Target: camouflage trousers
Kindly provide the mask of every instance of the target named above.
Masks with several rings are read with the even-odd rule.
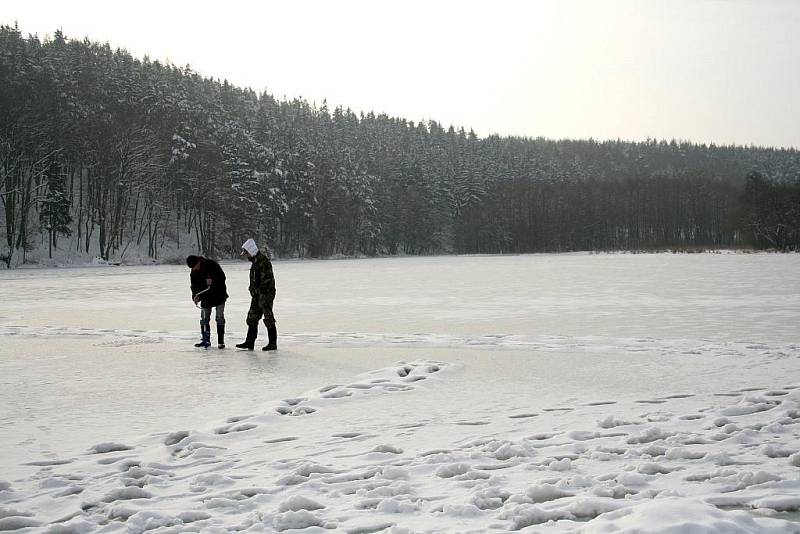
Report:
[[[252,297],[250,307],[248,311],[246,322],[248,326],[257,325],[259,320],[263,317],[263,321],[266,327],[274,326],[276,323],[272,308],[273,308],[274,295],[270,296],[264,295],[258,295],[258,297]]]

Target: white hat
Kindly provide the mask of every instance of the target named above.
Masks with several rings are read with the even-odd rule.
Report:
[[[255,256],[258,252],[258,248],[254,240],[251,238],[244,242],[242,246],[242,254],[247,253],[251,255],[251,256]]]

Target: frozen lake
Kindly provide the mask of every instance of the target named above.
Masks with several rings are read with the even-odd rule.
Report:
[[[415,387],[401,398],[381,394],[359,403],[341,403],[321,420],[330,433],[357,427],[379,433],[399,421],[416,421],[424,411],[426,423],[404,447],[435,448],[445,432],[455,443],[487,434],[511,439],[517,430],[499,423],[500,419],[517,424],[541,414],[526,431],[567,431],[580,421],[602,420],[611,404],[632,418],[637,408],[669,404],[676,415],[694,413],[714,399],[730,398],[747,390],[788,391],[800,384],[800,256],[759,254],[647,255],[575,255],[482,256],[275,262],[279,352],[194,349],[199,311],[191,304],[186,266],[160,266],[1,271],[0,281],[6,304],[0,312],[0,486],[37,478],[43,465],[79,456],[98,443],[136,443],[182,429],[207,431],[233,417],[270,411],[274,402],[328,387],[332,391],[361,374],[392,367],[397,361],[439,361],[447,371],[432,387]],[[225,264],[230,297],[226,311],[229,348],[242,339],[247,306],[247,262]],[[273,422],[271,432],[313,436],[319,430]],[[553,419],[571,410],[576,417]],[[266,342],[262,325],[258,343]]]

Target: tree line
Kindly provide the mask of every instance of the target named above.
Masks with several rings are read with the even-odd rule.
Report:
[[[310,103],[300,98],[285,100],[198,74],[190,68],[132,57],[128,52],[88,40],[69,40],[58,30],[51,38],[23,37],[17,27],[1,26],[0,31],[0,191],[3,243],[0,254],[8,267],[26,261],[29,250],[71,247],[78,253],[118,259],[134,248],[158,260],[166,245],[189,246],[208,256],[233,256],[246,237],[255,237],[282,257],[397,254],[508,253],[703,247],[752,247],[788,250],[800,247],[800,153],[793,149],[710,145],[650,140],[642,142],[571,140],[491,136],[481,138],[463,128],[351,110]]]

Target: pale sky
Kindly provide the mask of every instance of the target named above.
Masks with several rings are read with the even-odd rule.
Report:
[[[710,143],[800,147],[800,0],[481,0],[346,0],[226,1],[0,0],[0,24],[18,23],[23,34],[51,35],[59,27],[69,38],[88,38],[179,65],[190,64],[196,71],[260,91],[265,89],[279,98],[301,96],[312,102],[382,112],[412,120],[428,119],[473,129],[481,138],[494,133],[535,137],[643,140],[648,137]]]

